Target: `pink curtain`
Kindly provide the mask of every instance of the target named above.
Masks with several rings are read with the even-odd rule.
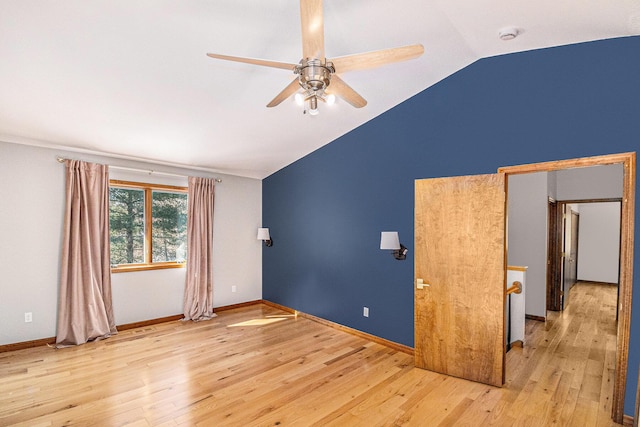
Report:
[[[187,266],[184,299],[184,320],[192,320],[197,321],[210,319],[216,316],[213,311],[213,280],[212,267],[213,245],[213,223],[215,184],[215,180],[197,177],[189,177],[188,196],[187,243]]]
[[[109,189],[108,166],[73,160],[66,160],[66,199],[58,316],[56,347],[62,347],[81,344],[94,340],[105,338],[117,333],[113,313],[111,287],[109,226]]]

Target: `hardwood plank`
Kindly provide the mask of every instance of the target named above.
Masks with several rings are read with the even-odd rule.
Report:
[[[0,354],[0,425],[31,426],[81,425],[86,426],[121,425],[138,426],[285,425],[350,426],[553,425],[616,426],[611,420],[613,381],[616,357],[615,310],[611,310],[609,297],[615,298],[615,287],[579,283],[571,291],[576,300],[586,304],[543,322],[527,321],[525,348],[513,348],[507,355],[507,375],[504,387],[497,388],[414,368],[412,355],[267,305],[257,304],[221,312],[215,319],[198,323],[175,321],[127,330],[107,340],[59,350],[44,346]]]

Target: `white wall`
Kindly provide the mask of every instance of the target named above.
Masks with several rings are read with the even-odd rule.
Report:
[[[622,198],[623,168],[622,164],[614,164],[616,165],[597,166],[582,168],[576,168],[557,171],[557,200],[561,201],[566,200],[581,200],[615,198]]]
[[[215,176],[201,172],[144,164],[102,157],[0,142],[0,257],[5,263],[4,271],[0,278],[0,345],[56,336],[56,332],[60,255],[65,189],[64,166],[54,159],[59,155],[66,157],[115,165],[202,176]],[[259,299],[262,295],[261,259],[262,247],[255,234],[261,223],[261,180],[219,174],[215,174],[224,181],[217,185],[214,215],[214,307]],[[185,272],[184,268],[112,274],[112,282],[116,323],[122,324],[181,314]],[[179,185],[186,185],[186,179],[144,174],[144,181]],[[112,169],[111,178],[135,180],[140,174],[124,172]],[[33,312],[33,323],[24,323],[24,312]],[[236,294],[231,291],[232,285],[237,287]]]
[[[3,271],[0,277],[0,344],[4,344],[55,336],[61,242],[65,187],[64,180],[64,168],[56,161],[53,153],[38,149],[0,143],[0,259],[3,263]],[[33,312],[33,323],[24,323],[24,312]]]
[[[554,200],[557,200],[557,177],[558,171],[552,171],[547,173],[547,179],[548,197]]]
[[[546,269],[548,185],[546,172],[508,176],[508,240],[507,255],[508,265],[528,267],[527,272],[527,285],[525,303],[525,310],[526,314],[537,316],[546,316]]]
[[[578,245],[578,279],[583,280],[610,283],[618,283],[619,265],[620,221],[620,203],[616,202],[609,203],[598,203],[580,204],[579,240]]]
[[[618,208],[617,215],[608,203],[579,204],[580,214],[578,252],[578,279],[617,283],[619,248],[620,213]],[[557,190],[558,200],[585,200],[621,198],[623,189],[623,164],[570,169],[557,172]],[[598,208],[597,205],[609,205],[609,208]],[[584,247],[586,252],[582,251],[583,245],[589,245]]]
[[[615,165],[568,169],[545,173],[535,173],[509,176],[508,192],[508,265],[528,266],[527,277],[526,314],[538,316],[546,316],[546,292],[547,222],[548,196],[560,201],[621,198],[622,194],[623,167],[620,163]],[[582,211],[587,204],[580,204],[573,208],[581,212],[578,260],[578,275],[581,280],[592,280],[580,276],[581,265],[588,264],[595,269],[599,269],[604,259],[601,255],[589,257],[587,261],[581,261],[581,238],[590,239],[583,234],[582,219]],[[611,256],[618,256],[618,247],[614,251],[612,246],[607,246]],[[604,277],[601,270],[598,275],[588,274],[592,277]],[[605,276],[611,277],[610,263]],[[614,224],[609,223],[607,227],[615,228]],[[584,233],[591,233],[593,229],[589,228]],[[618,217],[618,236],[619,240],[619,215]]]

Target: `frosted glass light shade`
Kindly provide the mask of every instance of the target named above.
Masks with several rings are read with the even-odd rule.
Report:
[[[381,233],[380,250],[397,250],[401,248],[399,239],[398,232],[383,231]]]
[[[258,228],[257,239],[260,240],[270,240],[269,228]]]

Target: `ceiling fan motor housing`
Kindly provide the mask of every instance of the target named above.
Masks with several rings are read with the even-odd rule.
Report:
[[[322,93],[330,85],[331,74],[335,72],[332,62],[327,62],[323,64],[321,60],[316,59],[301,60],[301,64],[296,67],[295,73],[299,75],[299,83],[302,88],[312,93]]]

